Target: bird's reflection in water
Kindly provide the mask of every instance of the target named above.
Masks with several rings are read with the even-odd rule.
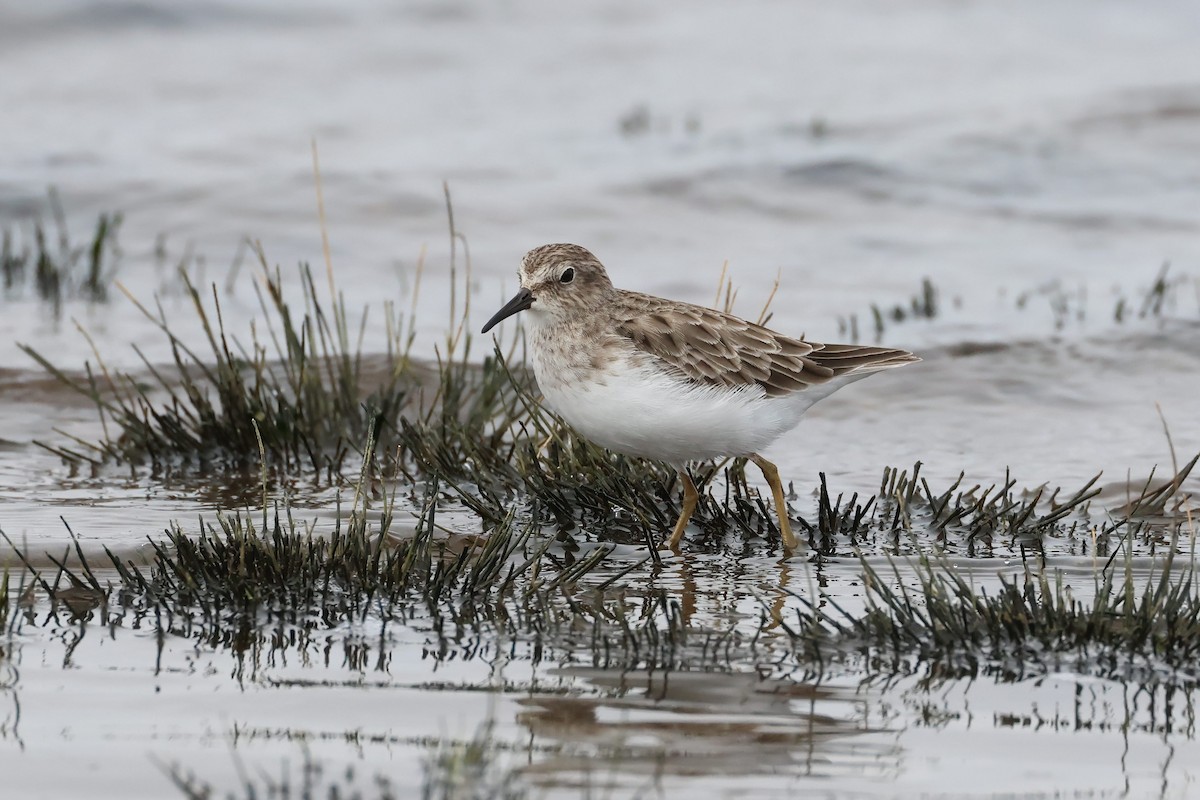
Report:
[[[544,785],[576,785],[584,775],[620,775],[625,779],[645,779],[657,776],[737,776],[790,774],[824,776],[866,771],[884,777],[898,768],[899,754],[893,738],[871,728],[866,721],[867,696],[856,687],[830,686],[763,677],[756,671],[728,673],[673,671],[632,672],[568,667],[558,671],[595,691],[584,696],[533,697],[522,700],[518,722],[529,730],[532,748],[551,755],[536,758],[525,770],[529,779]]]

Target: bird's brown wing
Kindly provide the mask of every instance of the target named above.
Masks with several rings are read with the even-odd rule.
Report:
[[[847,373],[891,367],[920,360],[903,350],[851,345],[825,345],[784,336],[764,327],[725,313],[695,305],[671,301],[632,292],[623,292],[620,308],[614,310],[617,333],[631,341],[635,348],[659,359],[688,379],[701,384],[730,387],[758,385],[771,397],[781,397],[830,380]]]

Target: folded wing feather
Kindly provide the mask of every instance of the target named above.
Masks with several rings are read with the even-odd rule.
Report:
[[[700,384],[730,387],[760,385],[770,397],[784,396],[853,372],[863,372],[893,367],[921,360],[906,351],[888,348],[839,344],[828,345],[784,336],[762,326],[715,310],[631,292],[624,292],[629,310],[616,320],[618,335],[628,338],[637,349],[658,358],[687,378]]]

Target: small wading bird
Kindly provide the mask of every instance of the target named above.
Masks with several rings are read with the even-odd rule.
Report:
[[[682,512],[666,545],[675,551],[698,501],[697,490],[684,468],[688,461],[745,456],[761,469],[773,493],[784,547],[793,552],[798,544],[790,525],[778,469],[758,452],[794,426],[808,408],[837,389],[872,372],[921,360],[907,351],[877,347],[824,344],[792,338],[731,315],[700,306],[614,288],[602,264],[585,248],[571,244],[551,244],[533,249],[524,257],[519,272],[521,290],[486,323],[481,332],[524,310],[533,368],[546,405],[586,438],[619,453],[663,461],[677,469],[684,491]]]

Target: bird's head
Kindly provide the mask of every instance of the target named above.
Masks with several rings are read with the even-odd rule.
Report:
[[[495,314],[483,327],[482,332],[486,333],[501,321],[521,311],[529,310],[535,317],[543,319],[564,318],[588,308],[603,304],[613,287],[603,266],[593,254],[583,247],[572,244],[547,244],[529,251],[523,259],[518,273],[521,287],[518,293]]]

